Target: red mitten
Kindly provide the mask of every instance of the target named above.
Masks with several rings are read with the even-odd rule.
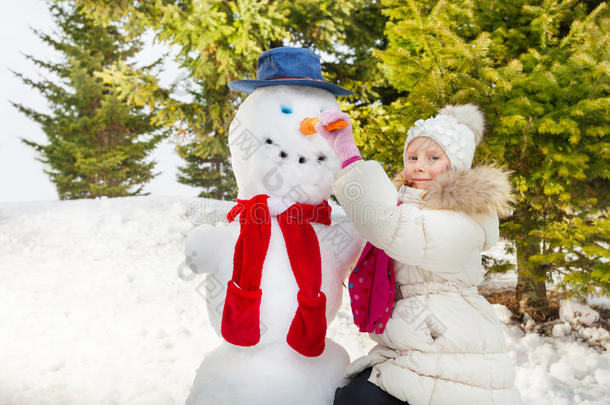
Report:
[[[301,354],[308,357],[316,357],[323,353],[325,346],[325,338],[327,326],[326,317],[326,298],[324,293],[321,291],[317,297],[308,296],[300,290],[297,295],[298,306],[297,311],[290,327],[287,338],[287,343],[295,350]]]
[[[236,285],[233,280],[229,280],[224,306],[221,328],[222,336],[230,343],[241,346],[252,346],[258,343],[260,339],[260,308],[262,292],[260,288],[256,290],[245,290]]]

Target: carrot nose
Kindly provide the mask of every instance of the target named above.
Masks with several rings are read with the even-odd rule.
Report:
[[[316,133],[315,125],[319,122],[319,118],[305,118],[301,123],[300,128],[301,132],[305,135],[312,135]],[[337,120],[325,126],[328,131],[332,131],[338,129],[344,128],[348,126],[348,122],[341,120]]]

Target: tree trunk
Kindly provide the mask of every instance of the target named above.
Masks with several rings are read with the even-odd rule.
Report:
[[[532,241],[529,245],[526,241],[517,243],[517,264],[518,280],[516,288],[516,297],[519,307],[520,313],[526,313],[537,321],[543,321],[548,319],[549,313],[548,301],[546,295],[545,275],[543,270],[535,268],[528,260],[530,256],[537,253],[537,241]]]

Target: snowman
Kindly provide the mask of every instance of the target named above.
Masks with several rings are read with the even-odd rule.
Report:
[[[332,223],[328,201],[334,177],[342,165],[328,144],[314,129],[317,117],[327,109],[339,109],[335,96],[352,94],[323,80],[318,57],[308,49],[282,47],[262,53],[258,60],[257,80],[242,80],[230,83],[229,88],[250,94],[240,106],[229,129],[229,144],[233,168],[239,190],[236,204],[228,214],[229,224],[199,226],[190,232],[186,241],[187,263],[194,272],[206,275],[207,308],[211,323],[224,340],[220,347],[207,354],[196,374],[186,405],[259,404],[331,405],[333,401],[335,389],[345,384],[344,373],[350,358],[341,346],[326,337],[327,326],[335,317],[341,304],[342,282],[361,249],[362,240],[350,222]],[[325,128],[341,127],[344,122],[336,122]]]

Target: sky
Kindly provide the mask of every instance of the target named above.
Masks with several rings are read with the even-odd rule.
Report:
[[[35,36],[30,27],[49,33],[55,29],[54,24],[45,2],[41,0],[3,0],[0,20],[0,107],[0,202],[38,201],[57,200],[58,196],[55,187],[43,170],[43,164],[36,160],[37,154],[32,148],[22,143],[19,138],[25,138],[43,144],[47,139],[38,124],[32,121],[13,107],[10,100],[43,112],[46,108],[45,99],[36,91],[23,84],[10,70],[22,73],[27,77],[37,78],[46,73],[27,60],[24,54],[31,54],[43,60],[58,60],[58,53],[47,46]],[[174,145],[166,141],[158,146],[151,158],[157,162],[155,172],[162,172],[147,185],[143,191],[156,195],[195,197],[198,193],[197,189],[178,183],[175,178],[178,167],[184,163],[173,150]],[[167,49],[157,44],[153,44],[152,37],[146,41],[148,45],[138,58],[143,61],[152,60]],[[168,59],[166,71],[162,75],[162,83],[169,84],[180,76],[181,72],[173,62]]]

